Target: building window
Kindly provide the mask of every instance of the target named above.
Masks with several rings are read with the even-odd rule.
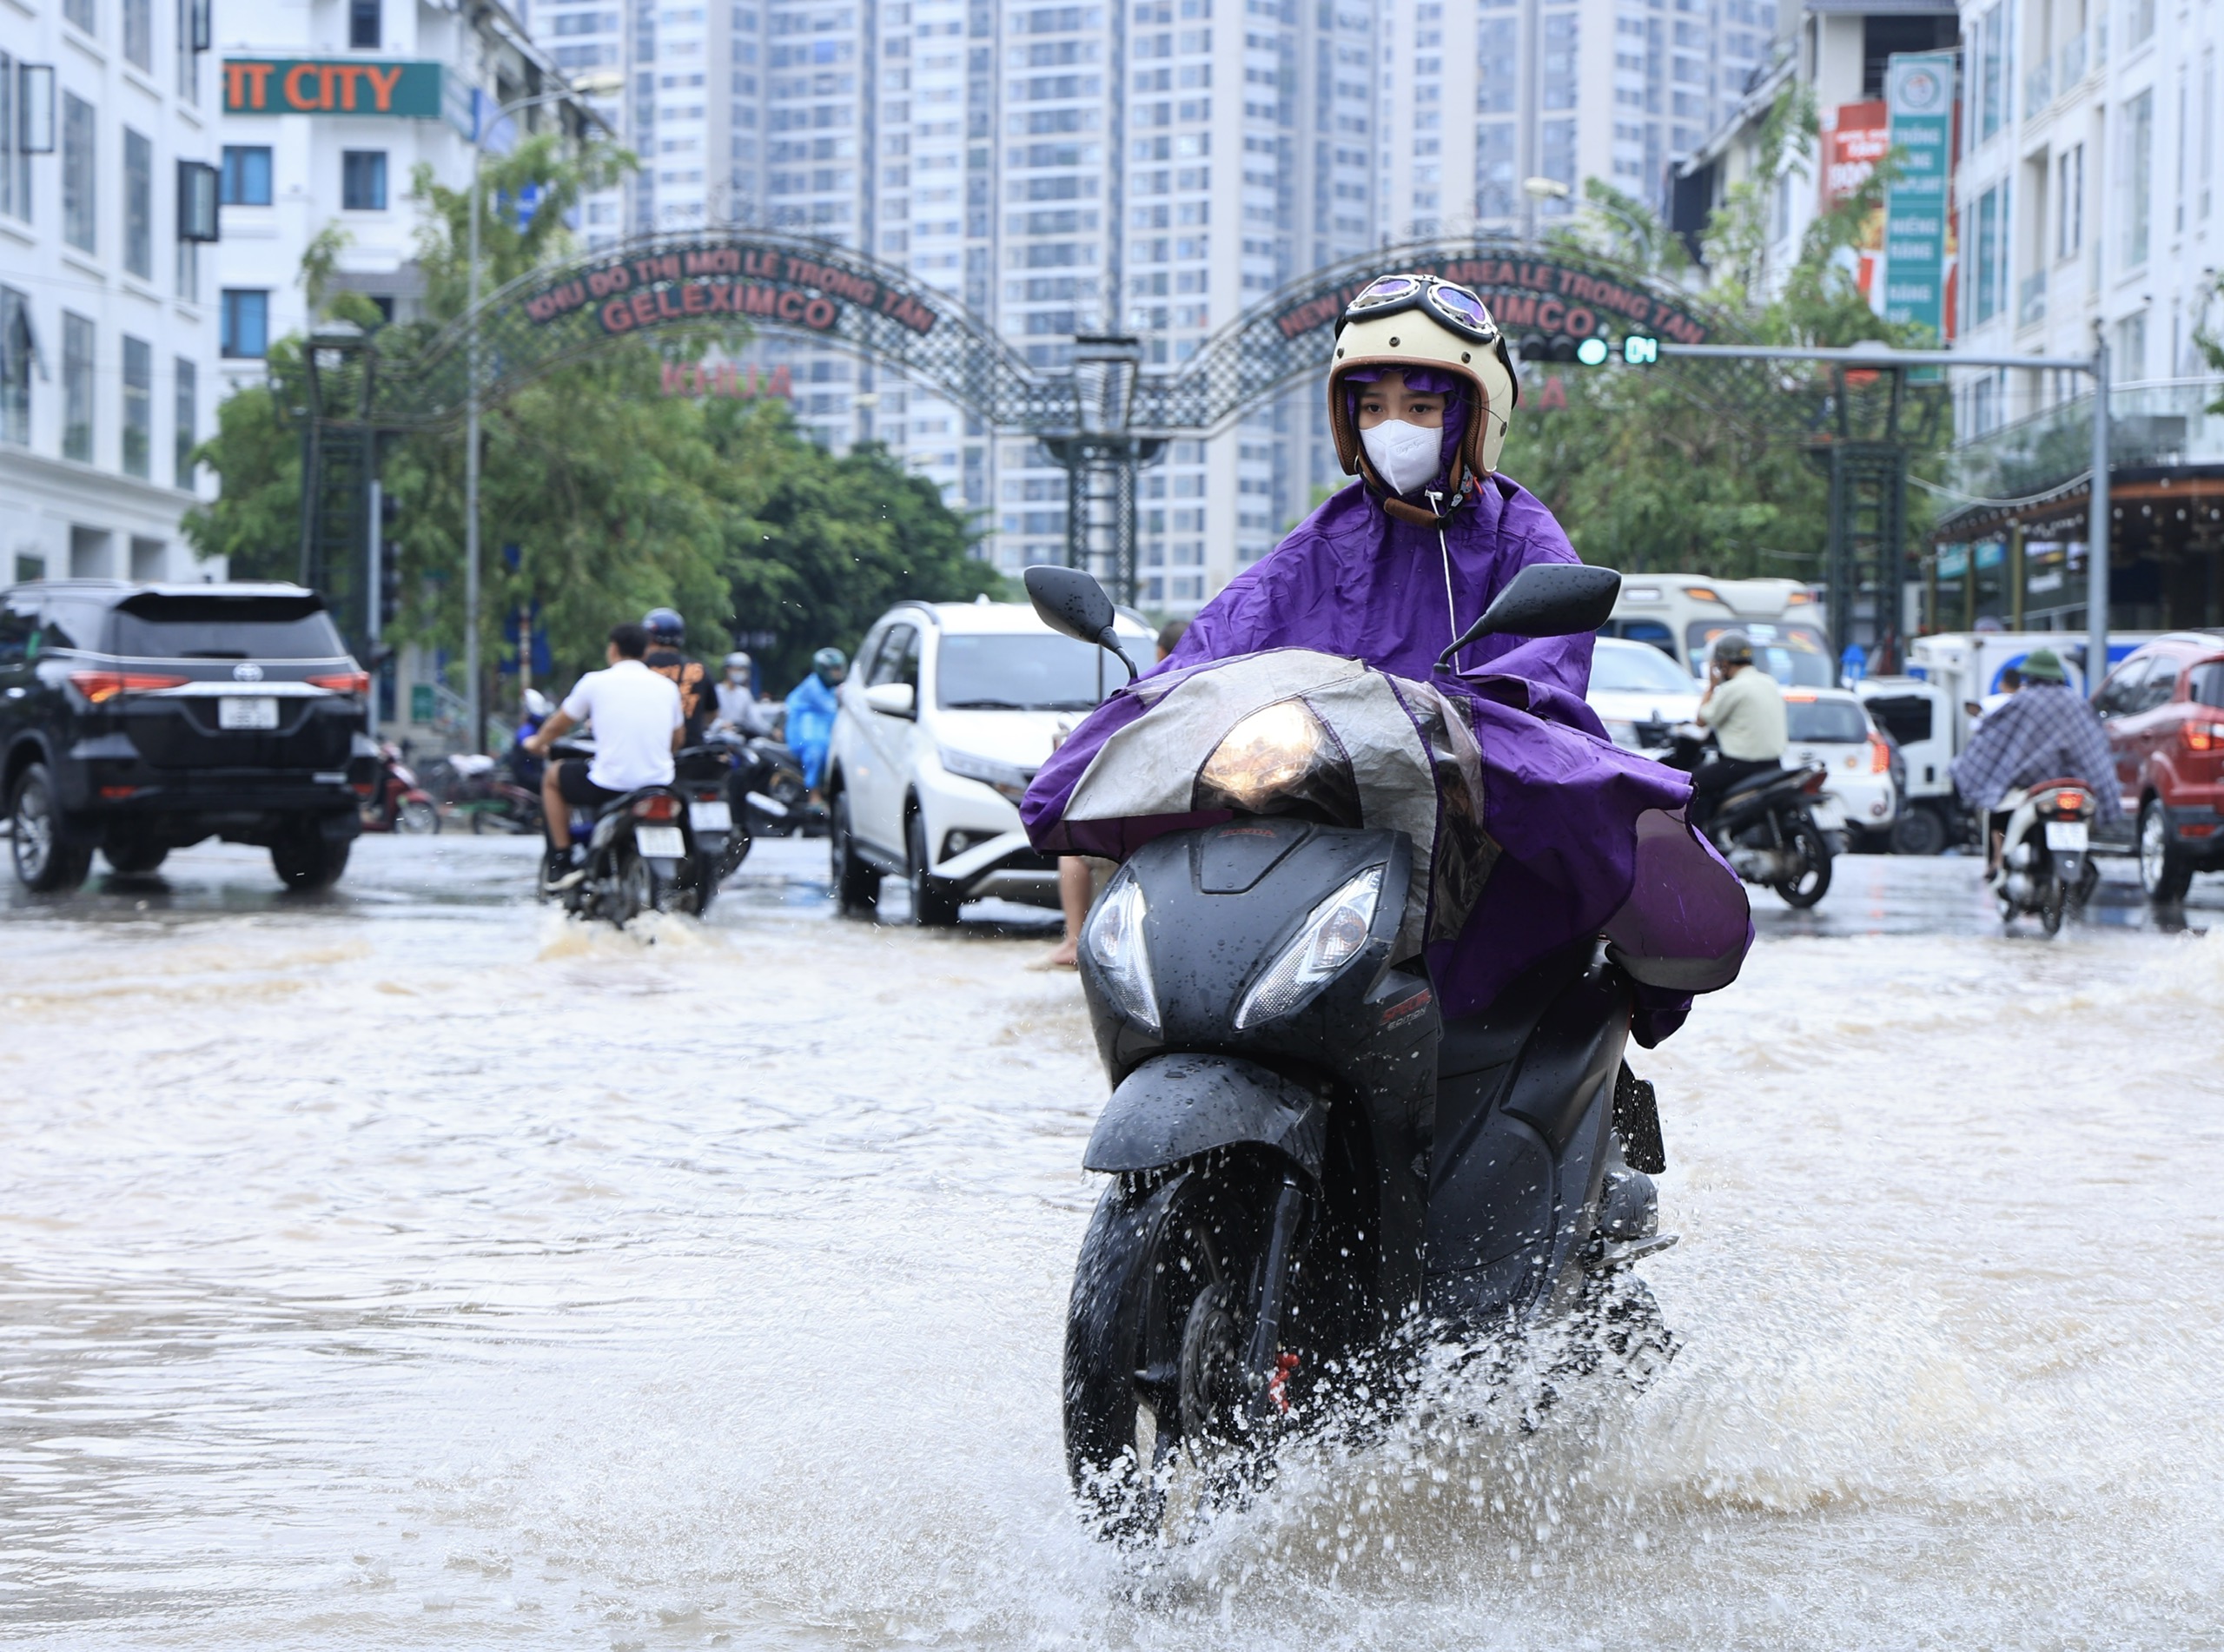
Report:
[[[153,0],[122,0],[122,37],[124,56],[133,64],[151,73],[153,64],[152,15]]]
[[[67,21],[89,36],[96,34],[96,0],[64,0],[63,13]]]
[[[28,221],[31,215],[30,155],[18,148],[17,97],[19,83],[18,63],[9,53],[0,50],[0,214]]]
[[[240,147],[228,145],[222,150],[219,200],[221,205],[267,206],[272,202],[272,149],[266,146]]]
[[[33,347],[28,297],[14,289],[0,286],[0,441],[20,446],[29,444]]]
[[[2074,257],[2082,250],[2084,170],[2084,147],[2081,142],[2062,152],[2057,162],[2056,257],[2065,261]]]
[[[381,46],[381,0],[349,0],[349,44],[351,48],[375,50]]]
[[[2148,261],[2150,241],[2154,93],[2149,87],[2125,107],[2125,268],[2136,269]]]
[[[345,210],[381,211],[387,207],[387,153],[383,151],[343,151],[342,205]]]
[[[1996,188],[1984,191],[1973,208],[1975,224],[1972,236],[1974,274],[1973,322],[1982,325],[2000,311],[2002,300],[1999,275],[1999,253],[2002,241],[2002,189]]]
[[[124,169],[124,240],[123,261],[128,271],[149,281],[153,278],[153,188],[154,150],[150,139],[126,127],[123,133]]]
[[[227,358],[260,359],[268,354],[268,292],[265,290],[225,289],[222,295],[220,326],[220,351]]]
[[[93,457],[96,330],[92,320],[64,311],[63,315],[63,453],[65,458],[90,462]]]
[[[197,444],[197,371],[195,362],[183,356],[175,359],[174,419],[174,479],[178,489],[189,491],[194,486],[195,468],[192,455]]]
[[[175,0],[176,93],[188,105],[198,105],[200,57],[209,43],[206,37],[209,14],[203,0]],[[195,39],[196,22],[202,31],[202,38]]]
[[[122,467],[127,473],[142,478],[150,478],[153,426],[152,402],[153,399],[152,348],[147,342],[127,335],[122,340]]]
[[[63,235],[68,244],[88,253],[96,252],[96,111],[93,105],[65,92],[63,98],[63,122],[62,168]]]

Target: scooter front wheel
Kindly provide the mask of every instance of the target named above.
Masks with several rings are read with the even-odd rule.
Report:
[[[1250,1417],[1253,1386],[1244,1356],[1256,1309],[1275,1184],[1242,1162],[1221,1159],[1188,1166],[1153,1183],[1122,1177],[1101,1198],[1076,1265],[1064,1351],[1063,1412],[1067,1464],[1076,1490],[1108,1536],[1132,1543],[1178,1538],[1185,1508],[1227,1483],[1232,1464],[1272,1444]],[[1184,1477],[1196,1482],[1185,1501],[1175,1481]]]

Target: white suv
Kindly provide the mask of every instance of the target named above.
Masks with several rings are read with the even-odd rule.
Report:
[[[1051,632],[1026,605],[902,603],[882,618],[866,635],[843,687],[827,761],[832,881],[844,909],[874,906],[884,874],[907,877],[915,924],[951,924],[963,902],[991,895],[1056,908],[1058,901],[1056,861],[1034,851],[1021,826],[1017,805],[1062,728],[1069,728],[1127,680],[1124,668],[1105,652]],[[1139,665],[1151,658],[1152,636],[1138,617],[1122,615],[1119,635]]]

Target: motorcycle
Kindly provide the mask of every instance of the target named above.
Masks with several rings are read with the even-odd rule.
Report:
[[[573,811],[573,840],[586,843],[586,876],[560,893],[565,908],[573,916],[606,919],[621,928],[642,911],[674,911],[698,917],[706,915],[725,877],[737,868],[751,845],[745,831],[736,831],[723,792],[724,762],[698,746],[677,754],[673,783],[636,789],[602,806],[590,823],[581,811]],[[559,745],[558,757],[586,757],[586,748]]]
[[[1221,823],[1165,832],[1133,852],[1105,887],[1082,930],[1080,974],[1102,1060],[1115,1087],[1083,1154],[1087,1168],[1110,1176],[1086,1233],[1072,1285],[1063,1354],[1063,1435],[1070,1481],[1108,1536],[1145,1543],[1182,1535],[1177,1487],[1237,1497],[1269,1471],[1274,1444],[1291,1430],[1328,1423],[1412,1370],[1423,1343],[1559,1330],[1592,1338],[1640,1381],[1673,1347],[1632,1264],[1674,1241],[1659,1232],[1651,1174],[1664,1168],[1653,1093],[1622,1061],[1633,1008],[1633,976],[1607,944],[1586,940],[1535,966],[1480,1014],[1446,1022],[1418,952],[1437,914],[1473,907],[1481,806],[1480,757],[1461,709],[1433,691],[1326,655],[1286,649],[1178,676],[1228,697],[1193,750],[1182,750],[1183,728],[1101,755],[1069,809],[1090,796],[1089,819],[1224,811]],[[1521,572],[1466,636],[1574,634],[1605,621],[1620,582],[1608,569],[1539,565]],[[1037,613],[1056,631],[1120,653],[1109,598],[1085,572],[1036,566],[1024,576]]]
[[[2098,804],[2083,781],[2057,777],[2012,790],[2002,798],[1996,812],[2008,814],[1998,865],[1989,876],[2004,925],[2026,914],[2036,914],[2047,935],[2057,934],[2067,912],[2082,909],[2099,881],[2099,869],[2090,856],[2089,829]]]
[[[712,729],[708,742],[727,752],[731,768],[725,785],[730,807],[756,836],[784,836],[809,831],[808,791],[800,762],[787,746],[768,737],[744,735],[729,725]]]
[[[399,748],[392,743],[381,741],[379,745],[379,769],[370,793],[361,809],[362,828],[366,832],[400,833],[412,835],[437,834],[441,827],[441,815],[434,797],[420,784],[414,770],[404,763]]]
[[[1794,909],[1810,909],[1821,900],[1830,885],[1833,856],[1830,837],[1818,816],[1829,773],[1824,764],[1810,763],[1799,768],[1756,773],[1724,791],[1704,829],[1711,842],[1744,882],[1771,888]],[[1672,732],[1668,765],[1691,772],[1697,770],[1710,737],[1704,730],[1688,725]]]

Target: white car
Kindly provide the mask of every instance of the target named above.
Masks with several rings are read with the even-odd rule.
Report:
[[[1655,748],[1665,743],[1665,727],[1692,721],[1699,698],[1697,684],[1667,652],[1649,644],[1602,637],[1595,641],[1587,700],[1616,744],[1630,750],[1645,750],[1648,743],[1639,735],[1640,724],[1656,728],[1650,743]]]
[[[845,909],[872,907],[884,874],[907,877],[915,924],[954,923],[962,902],[990,895],[1055,908],[1058,903],[1056,862],[1033,850],[1021,826],[1017,805],[1057,738],[1128,680],[1123,666],[1104,651],[1050,631],[1026,605],[902,603],[869,631],[842,689],[826,765],[832,882]],[[1122,615],[1118,635],[1138,667],[1153,658],[1153,635],[1137,616]]]
[[[1788,769],[1823,763],[1829,773],[1821,801],[1839,816],[1839,822],[1822,821],[1826,828],[1840,823],[1850,840],[1890,833],[1899,807],[1899,789],[1893,773],[1891,747],[1872,724],[1868,710],[1852,691],[1835,688],[1790,687],[1784,690],[1788,744],[1784,761]]]

